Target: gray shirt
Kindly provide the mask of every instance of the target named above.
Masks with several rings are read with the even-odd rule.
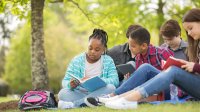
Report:
[[[181,41],[179,48],[175,50],[173,50],[165,43],[160,46],[161,47],[167,47],[174,52],[174,57],[179,59],[188,60],[188,58],[186,54],[186,48],[188,47],[188,43],[182,40]]]

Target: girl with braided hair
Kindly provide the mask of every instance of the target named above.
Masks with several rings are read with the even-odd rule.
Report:
[[[72,108],[79,107],[84,105],[84,98],[87,97],[93,97],[105,94],[108,94],[114,91],[117,86],[118,86],[119,82],[118,75],[113,61],[111,57],[105,54],[105,52],[107,48],[107,44],[108,38],[107,34],[104,30],[98,29],[94,29],[92,34],[89,38],[89,42],[87,51],[73,58],[69,65],[68,66],[65,76],[62,81],[62,87],[63,87],[58,94],[58,98],[59,100],[58,104],[58,108],[64,109],[68,108]],[[96,90],[92,92],[87,91],[86,89],[81,87],[71,76],[71,74],[77,77],[82,80],[85,80],[91,77],[97,76],[101,78],[107,85],[106,86]]]

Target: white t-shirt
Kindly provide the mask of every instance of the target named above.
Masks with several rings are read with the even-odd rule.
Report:
[[[89,63],[86,58],[85,72],[85,76],[89,77],[98,76],[102,73],[102,68],[101,57],[97,62],[93,63]]]

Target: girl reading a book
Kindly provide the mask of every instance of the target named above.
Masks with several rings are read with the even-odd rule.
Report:
[[[176,85],[189,94],[195,98],[200,99],[200,85],[199,87],[200,81],[200,10],[199,8],[195,8],[190,10],[184,15],[183,20],[183,27],[185,30],[187,34],[189,46],[188,47],[188,53],[189,61],[178,59],[183,63],[185,64],[180,67],[172,66],[156,75],[155,77],[134,89],[125,93],[109,98],[99,98],[98,101],[101,102],[105,103],[105,106],[109,108],[118,109],[125,109],[136,108],[137,106],[137,101],[141,100],[143,98],[147,98],[147,97],[160,92],[166,89],[172,83]],[[149,64],[144,64],[139,67],[135,72],[137,72],[138,73],[133,75],[141,74],[145,74],[150,75],[157,71],[157,69],[151,65]]]
[[[94,29],[92,34],[89,38],[89,42],[87,52],[81,54],[73,58],[68,67],[64,78],[62,81],[62,87],[63,87],[58,94],[58,100],[59,98],[58,107],[63,109],[68,108],[73,108],[77,107],[84,106],[84,98],[87,97],[93,96],[93,97],[105,94],[108,94],[114,91],[117,86],[118,86],[119,82],[117,71],[113,61],[111,57],[105,54],[105,52],[107,48],[107,44],[108,38],[107,34],[104,30],[98,29]],[[80,83],[76,78],[80,79],[82,81],[86,80],[89,78],[94,77],[97,76],[101,79],[106,83],[106,86],[105,86],[93,91],[89,91],[85,88],[82,87]],[[98,82],[95,82],[94,85],[99,84]],[[87,86],[93,86],[93,84],[89,85]]]

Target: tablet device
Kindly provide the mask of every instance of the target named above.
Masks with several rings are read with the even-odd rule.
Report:
[[[132,74],[135,70],[135,69],[132,64],[128,63],[126,64],[124,64],[116,65],[117,71],[122,74],[125,75],[128,73]]]

